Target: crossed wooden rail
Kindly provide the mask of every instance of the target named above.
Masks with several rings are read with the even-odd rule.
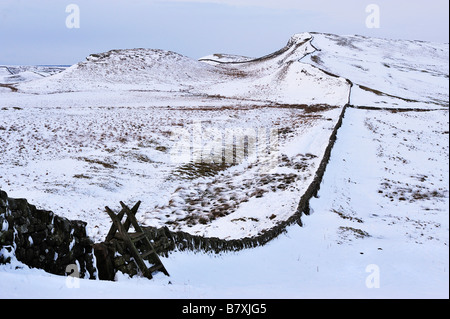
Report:
[[[124,241],[130,251],[143,275],[149,279],[152,279],[152,273],[159,270],[169,277],[169,274],[157,254],[152,244],[136,220],[136,214],[141,202],[139,200],[131,209],[122,202],[120,202],[122,209],[118,214],[114,213],[109,207],[105,207],[106,211],[112,220],[113,223],[106,238],[106,241],[116,238]],[[140,251],[134,244],[141,241],[144,245],[140,245]],[[130,233],[129,229],[131,225],[135,228],[135,233]],[[125,221],[122,225],[122,220],[125,214],[127,216]],[[153,266],[147,266],[146,260]]]

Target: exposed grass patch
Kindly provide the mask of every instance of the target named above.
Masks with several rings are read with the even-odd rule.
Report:
[[[186,179],[195,179],[201,177],[212,177],[232,166],[232,164],[222,163],[216,163],[194,162],[189,162],[178,167],[174,170],[173,174],[179,177]]]
[[[336,214],[343,219],[346,219],[351,221],[355,221],[359,223],[364,223],[362,222],[364,221],[359,218],[347,215],[337,210],[333,209],[331,211]]]
[[[311,60],[315,63],[321,65],[319,64],[323,64],[323,62],[319,56],[317,55],[312,55],[311,58]]]
[[[0,87],[4,87],[9,89],[13,92],[17,92],[18,90],[17,88],[9,84],[1,84],[0,82]]]
[[[112,163],[108,163],[103,161],[101,161],[97,159],[91,159],[84,157],[83,157],[79,159],[82,160],[88,163],[101,165],[105,168],[113,169],[116,168],[115,164],[117,164],[116,162]]]
[[[128,152],[130,153],[124,153],[123,156],[125,157],[129,157],[134,159],[138,161],[138,162],[147,163],[152,163],[156,162],[154,161],[146,155],[144,154],[132,152]]]
[[[85,174],[77,174],[73,175],[74,178],[83,179],[92,179],[92,177],[84,175]]]
[[[158,152],[159,151],[165,153],[168,151],[168,148],[165,146],[160,145],[155,148]]]
[[[360,229],[346,226],[340,226],[338,230],[341,236],[342,236],[346,239],[349,239],[350,235],[351,236],[362,239],[360,238],[370,237],[370,235],[366,232]]]
[[[381,188],[379,189],[378,193],[391,200],[392,201],[396,200],[401,201],[409,201],[410,203],[421,200],[422,201],[426,200],[430,200],[438,198],[445,198],[448,191],[442,188],[434,189],[430,189],[426,186],[420,184],[416,185],[404,184],[398,181],[394,181],[385,178],[381,184]],[[418,181],[423,182],[427,181],[428,175],[418,175],[416,176],[410,176],[418,179]]]

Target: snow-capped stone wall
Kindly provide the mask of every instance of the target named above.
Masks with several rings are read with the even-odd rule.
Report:
[[[69,265],[76,265],[81,278],[96,278],[96,273],[93,254],[92,242],[86,234],[86,223],[78,220],[70,220],[56,215],[50,211],[40,210],[28,203],[26,199],[17,199],[9,198],[5,192],[0,190],[0,263],[9,263],[13,255],[19,261],[31,267],[39,268],[51,273],[64,276]]]

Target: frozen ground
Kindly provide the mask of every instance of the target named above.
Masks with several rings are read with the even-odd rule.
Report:
[[[264,246],[235,253],[225,253],[218,255],[187,252],[175,252],[162,260],[171,275],[170,279],[161,274],[153,280],[120,277],[116,283],[80,279],[79,288],[71,288],[72,282],[67,283],[65,277],[53,276],[38,270],[11,271],[8,265],[3,267],[1,297],[78,298],[448,298],[449,261],[448,256],[448,173],[433,167],[438,161],[442,161],[442,168],[448,167],[448,137],[437,130],[448,126],[448,113],[440,111],[427,113],[397,113],[349,109],[338,137],[318,198],[311,201],[312,215],[303,218],[304,227],[294,226],[288,227],[287,232]],[[407,152],[406,163],[398,159],[397,138],[413,140],[415,148]],[[365,283],[374,270],[374,265],[379,269],[379,288],[368,288]],[[403,126],[412,120],[420,129],[402,130]],[[374,131],[368,123],[378,123],[378,131]],[[391,184],[390,190],[386,191],[386,179]],[[424,153],[433,161],[423,161]],[[440,148],[430,147],[430,140]],[[427,124],[434,121],[438,122],[437,126]],[[423,142],[416,142],[419,136]],[[419,177],[418,172],[427,176]],[[412,144],[404,143],[406,148]]]
[[[101,241],[108,230],[109,218],[104,211],[104,206],[117,207],[122,200],[132,204],[139,200],[143,201],[138,217],[142,224],[154,226],[166,225],[175,230],[184,230],[197,234],[228,238],[238,238],[255,235],[261,230],[289,217],[295,210],[302,192],[310,183],[342,108],[297,109],[274,107],[225,108],[219,107],[48,107],[7,107],[0,111],[4,121],[0,127],[3,150],[0,179],[2,188],[8,190],[11,197],[24,197],[40,207],[51,207],[58,214],[69,218],[87,221],[89,234],[97,241]],[[244,135],[259,141],[258,145],[250,147],[248,159],[236,158],[243,154],[244,140],[236,142],[238,146],[233,159],[233,134],[239,139]],[[225,150],[230,156],[230,161],[223,163],[221,157],[217,164],[209,163],[212,156],[222,156],[222,142],[227,143]],[[265,147],[272,143],[272,158]],[[196,143],[190,141],[201,136],[202,141]],[[251,209],[256,205],[262,207],[257,210]]]
[[[252,92],[273,80],[277,71],[260,72],[257,88],[237,71],[248,72],[271,59],[279,66],[290,57],[299,58],[306,54],[302,61],[351,80],[354,84],[350,101],[353,105],[370,109],[348,107],[317,198],[310,200],[311,215],[302,217],[303,227],[292,226],[283,234],[263,247],[218,255],[177,251],[162,260],[172,277],[157,275],[154,280],[119,277],[117,283],[81,280],[79,288],[68,288],[65,277],[52,276],[39,270],[14,269],[15,265],[1,266],[1,297],[115,298],[448,298],[449,279],[449,194],[448,45],[314,34],[312,39],[302,35],[295,51],[289,45],[276,54],[259,59],[221,55],[208,56],[207,74],[216,66],[239,73],[240,86],[226,85],[230,73],[226,71],[220,86],[197,84],[170,93],[143,88],[130,92],[128,86],[107,83],[103,89],[86,92],[79,88],[60,92],[63,75],[58,78],[58,86],[45,88],[50,94],[38,94],[39,82],[32,81],[18,93],[2,91],[0,137],[4,146],[0,160],[0,186],[12,197],[26,197],[32,203],[68,217],[87,220],[91,236],[100,240],[111,225],[102,208],[121,200],[129,201],[142,200],[146,206],[138,215],[141,223],[151,225],[163,223],[198,234],[235,238],[254,234],[292,213],[320,158],[325,143],[347,97],[345,91],[323,98],[336,104],[310,108],[289,106],[292,96],[301,104],[313,105],[312,95],[287,93],[295,78],[289,76],[282,91],[267,89],[260,95]],[[229,167],[201,167],[171,162],[170,149],[200,127],[208,136],[241,129],[243,123],[254,130],[278,128],[280,156],[275,169],[251,158]],[[204,220],[205,208],[218,208],[231,213]],[[366,281],[374,271],[379,273],[379,288],[368,288]],[[192,147],[185,156],[197,158],[202,151]],[[317,75],[334,77],[315,70],[314,76],[306,75],[310,84]],[[335,78],[337,87],[345,88],[345,81]],[[327,84],[321,84],[317,90],[327,90]],[[105,97],[104,89],[111,89],[115,89]],[[41,80],[47,86],[52,77]],[[172,207],[180,208],[175,212],[167,212]]]
[[[448,56],[449,44],[432,43],[419,41],[391,40],[371,38],[360,36],[350,36],[342,37],[330,34],[313,33],[314,40],[313,45],[319,50],[302,60],[325,70],[349,79],[354,83],[350,104],[351,105],[404,108],[425,108],[448,107],[449,69]]]
[[[38,79],[56,74],[61,72],[67,68],[67,66],[11,66],[0,66],[0,84],[10,84],[15,83],[26,82]]]
[[[231,239],[255,236],[290,217],[296,210],[300,198],[313,179],[332,132],[349,97],[350,84],[343,78],[330,75],[298,60],[314,51],[309,33],[293,35],[285,47],[270,55],[244,63],[212,65],[187,58],[173,52],[146,49],[116,50],[89,56],[86,61],[73,66],[58,74],[35,81],[25,81],[16,85],[17,92],[4,93],[0,110],[3,121],[0,127],[4,155],[1,159],[0,184],[11,197],[24,197],[40,207],[49,207],[60,216],[88,221],[88,234],[96,241],[102,241],[108,230],[109,218],[104,211],[104,206],[117,207],[121,201],[133,203],[141,199],[142,205],[138,217],[141,224],[187,231],[193,234]]]

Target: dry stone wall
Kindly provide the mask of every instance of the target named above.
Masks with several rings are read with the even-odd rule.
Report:
[[[76,265],[81,278],[96,278],[96,269],[94,264],[93,243],[86,234],[86,223],[82,221],[72,220],[58,216],[50,211],[36,209],[34,205],[29,204],[26,199],[17,199],[9,198],[5,192],[0,190],[0,263],[9,263],[13,255],[21,262],[31,267],[42,269],[52,274],[65,275],[68,265]]]

